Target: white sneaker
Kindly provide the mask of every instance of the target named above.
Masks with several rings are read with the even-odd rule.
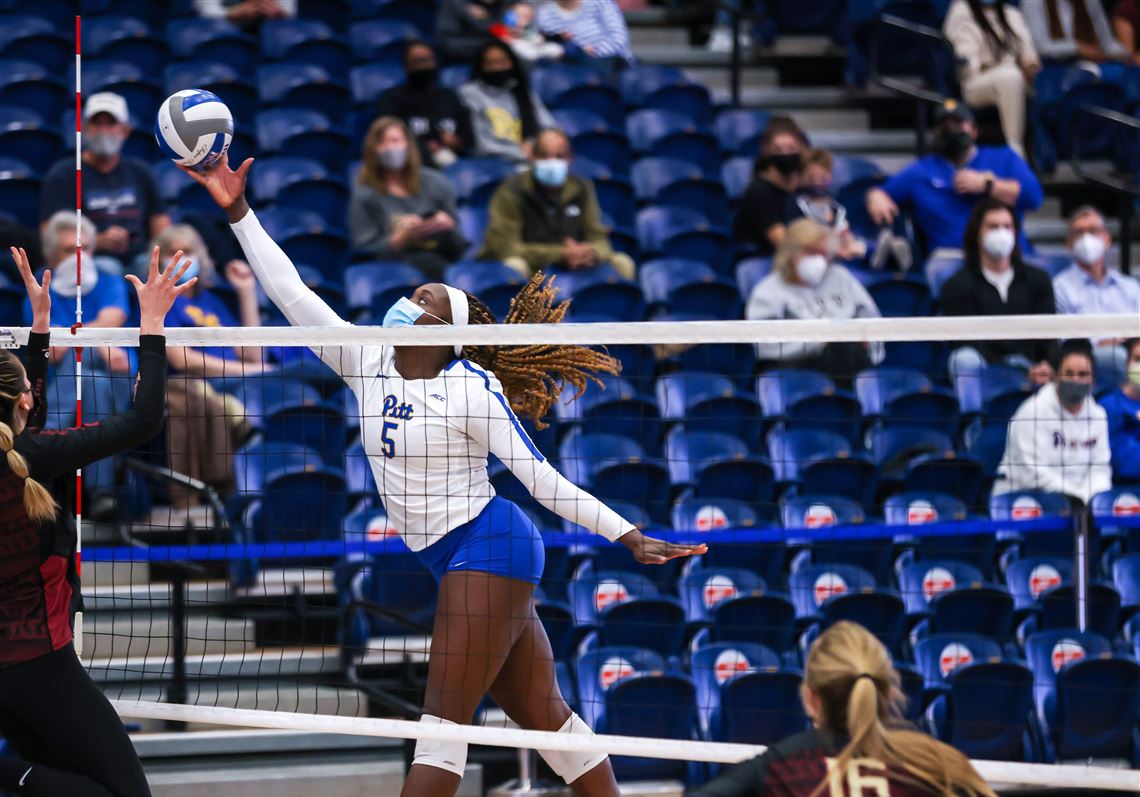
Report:
[[[729,53],[732,48],[732,43],[731,32],[729,28],[718,26],[712,30],[707,46],[708,50],[715,53]]]

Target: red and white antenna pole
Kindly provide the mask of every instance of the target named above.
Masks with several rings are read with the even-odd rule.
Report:
[[[72,328],[72,332],[82,326],[82,192],[82,102],[81,79],[81,16],[75,16],[75,109],[76,113],[75,144],[76,226],[77,291],[75,324]],[[75,491],[76,555],[77,572],[81,570],[82,530],[82,469],[77,467]],[[75,347],[76,365],[76,427],[82,427],[82,377],[83,347]],[[77,654],[81,657],[83,648],[82,623],[82,612],[77,612],[74,623],[74,643]]]

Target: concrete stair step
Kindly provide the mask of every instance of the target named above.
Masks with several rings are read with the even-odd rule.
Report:
[[[643,26],[631,26],[629,31],[631,46],[635,53],[640,53],[644,48],[665,45],[688,48],[689,44],[688,32],[683,27]]]
[[[303,648],[268,648],[244,650],[239,654],[229,653],[204,653],[188,655],[186,659],[186,676],[192,680],[214,678],[230,679],[253,678],[291,678],[303,676],[335,675],[341,671],[340,650],[331,646],[320,647],[312,646]],[[173,660],[167,655],[150,655],[135,657],[88,657],[83,662],[94,681],[104,684],[145,681],[165,681],[173,677]]]
[[[912,152],[915,139],[914,133],[907,130],[816,129],[808,131],[813,146],[825,148],[841,154],[852,154],[881,153],[885,155],[891,155],[903,152]]]
[[[141,612],[107,614],[102,612],[91,612],[84,616],[84,657],[92,660],[122,658],[149,658],[169,656],[172,644],[171,621],[169,614]],[[186,642],[188,655],[207,654],[244,654],[252,647],[254,637],[252,621],[210,616],[191,616],[187,618]]]
[[[745,101],[745,105],[779,111],[787,111],[799,109],[841,109],[850,106],[848,93],[841,87],[810,86],[806,87],[780,87],[751,91]]]
[[[701,66],[684,69],[685,74],[689,79],[706,87],[715,94],[729,91],[731,81],[730,72],[727,68],[719,66]],[[779,73],[774,69],[756,67],[744,70],[741,76],[741,86],[743,90],[762,88],[771,89],[779,86]]]
[[[91,586],[84,584],[83,595],[86,609],[89,613],[98,612],[169,609],[172,591],[169,583],[156,582],[145,584],[102,584]],[[186,598],[188,605],[200,607],[224,602],[228,596],[228,584],[221,580],[190,582],[186,585]]]
[[[811,137],[814,131],[827,130],[839,130],[851,133],[860,131],[870,133],[870,116],[865,110],[854,108],[817,109],[793,108],[786,111]]]

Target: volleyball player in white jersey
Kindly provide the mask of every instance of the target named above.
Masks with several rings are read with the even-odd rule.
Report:
[[[515,505],[496,496],[487,475],[487,453],[494,453],[546,508],[611,540],[621,540],[640,562],[654,564],[705,551],[705,546],[681,546],[645,537],[621,516],[559,475],[528,438],[513,410],[537,420],[547,413],[564,383],[582,390],[595,371],[618,369],[613,358],[580,346],[462,347],[345,346],[316,348],[316,353],[345,380],[361,404],[361,437],[388,515],[406,543],[435,574],[440,584],[422,722],[440,724],[470,723],[483,696],[488,692],[513,721],[525,729],[585,734],[593,733],[566,704],[557,686],[550,643],[534,609],[533,592],[543,573],[544,549],[537,529]],[[292,323],[301,326],[348,326],[300,278],[293,264],[262,228],[243,196],[251,158],[233,172],[225,160],[204,175],[186,170],[226,212],[235,233],[264,290]],[[439,283],[422,286],[388,310],[384,325],[495,323],[493,315],[479,299]],[[466,744],[420,741],[402,794],[408,797],[455,795],[466,763]],[[606,755],[547,752],[542,755],[576,795],[615,797],[619,793]],[[536,279],[522,289],[506,322],[559,321],[566,306],[552,307],[553,291]]]

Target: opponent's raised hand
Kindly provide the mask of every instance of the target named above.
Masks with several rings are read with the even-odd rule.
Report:
[[[182,250],[175,253],[164,271],[159,272],[160,248],[156,246],[152,249],[148,276],[145,283],[132,274],[125,277],[136,288],[140,309],[140,334],[163,334],[164,318],[176,299],[191,289],[197,281],[197,276],[182,284],[178,284],[193,262],[189,259],[184,259]]]
[[[36,280],[27,255],[23,248],[10,247],[10,251],[23,281],[33,312],[33,320],[32,331],[37,333],[49,331],[51,301],[49,289],[51,280],[51,271],[46,269],[43,273],[42,282]]]

